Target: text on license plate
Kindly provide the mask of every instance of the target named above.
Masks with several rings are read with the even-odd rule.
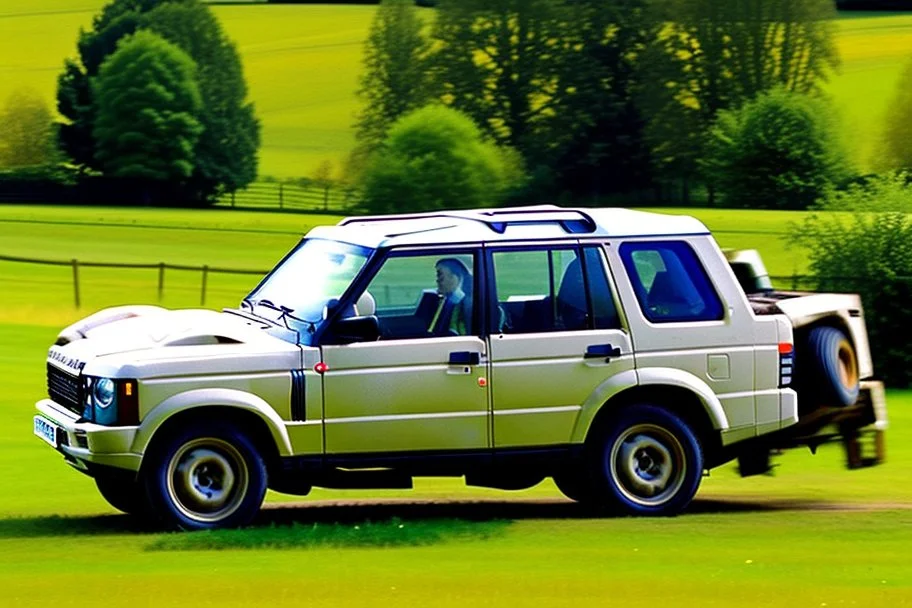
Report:
[[[55,448],[57,447],[57,426],[41,416],[34,416],[34,434],[42,439]]]

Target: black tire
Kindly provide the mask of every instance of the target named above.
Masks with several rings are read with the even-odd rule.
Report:
[[[114,508],[124,513],[132,515],[139,515],[145,512],[147,504],[144,488],[133,474],[127,474],[100,472],[94,476],[96,485],[103,498]]]
[[[557,473],[553,477],[554,482],[558,489],[569,499],[579,503],[588,504],[592,504],[596,501],[596,497],[593,491],[592,484],[582,462],[578,467],[568,468]]]
[[[699,441],[687,423],[670,411],[653,405],[639,404],[623,409],[605,425],[592,450],[591,475],[594,489],[604,506],[624,514],[654,516],[668,516],[678,514],[688,506],[698,489],[703,474],[703,455]]]
[[[813,392],[820,404],[838,407],[844,407],[854,404],[858,398],[860,386],[857,356],[853,345],[843,331],[831,326],[821,326],[813,328],[808,334],[806,354],[801,363],[808,366],[808,375],[801,384]],[[797,373],[803,373],[798,368]]]
[[[144,466],[144,485],[154,514],[165,527],[177,529],[195,530],[240,527],[249,524],[257,514],[263,501],[267,486],[267,474],[264,462],[253,442],[244,434],[230,424],[192,425],[165,438],[152,449]]]

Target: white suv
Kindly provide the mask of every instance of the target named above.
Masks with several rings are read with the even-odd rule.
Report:
[[[47,357],[49,398],[39,401],[34,430],[77,468],[94,477],[103,495],[119,510],[158,517],[170,526],[195,529],[248,524],[256,514],[267,488],[304,495],[314,486],[337,488],[410,488],[414,476],[464,476],[468,484],[507,489],[527,488],[550,476],[570,499],[635,514],[677,514],[692,500],[704,471],[740,457],[743,475],[767,471],[770,449],[844,439],[852,467],[881,461],[885,410],[882,387],[875,381],[858,296],[804,296],[761,289],[749,297],[706,227],[696,219],[616,209],[580,210],[547,206],[344,219],[339,225],[314,228],[234,311],[170,311],[155,307],[123,307],[101,311],[63,331]],[[878,449],[873,458],[863,457],[858,439],[871,431]],[[755,263],[735,270],[754,277],[763,270]]]

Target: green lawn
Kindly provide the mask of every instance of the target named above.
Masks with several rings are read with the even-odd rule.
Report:
[[[33,403],[45,393],[45,352],[61,326],[100,307],[118,303],[156,301],[154,271],[94,270],[84,279],[82,310],[72,307],[70,269],[0,262],[4,301],[0,315],[0,479],[0,606],[51,605],[80,601],[99,606],[247,606],[251,604],[337,606],[357,604],[538,606],[625,605],[794,606],[849,605],[899,606],[912,604],[912,571],[907,558],[912,536],[912,486],[907,481],[912,462],[912,391],[889,392],[888,464],[868,470],[845,471],[838,446],[823,446],[816,455],[800,449],[778,457],[774,475],[741,479],[731,464],[711,472],[688,514],[670,519],[593,518],[563,499],[550,481],[524,492],[509,493],[467,487],[455,479],[418,479],[414,491],[315,491],[303,500],[271,494],[256,529],[236,535],[181,538],[137,529],[129,518],[116,514],[99,496],[92,483],[31,434]],[[253,212],[0,206],[0,254],[84,260],[223,265],[252,269],[269,268],[313,223],[337,221],[332,217]],[[774,272],[789,272],[791,262],[776,257],[783,244],[777,235],[799,214],[691,210],[732,244],[760,248]],[[174,273],[166,277],[165,306],[197,306],[199,275]],[[255,275],[215,279],[208,306],[233,305],[256,281]],[[326,500],[379,498],[397,502],[375,506],[329,506]],[[393,546],[365,547],[378,539]]]
[[[354,141],[351,125],[359,104],[355,96],[361,65],[362,47],[375,7],[315,5],[221,6],[213,8],[242,54],[252,100],[256,103],[263,127],[260,174],[281,177],[309,176],[323,160],[331,160],[338,169]],[[901,66],[912,57],[912,14],[844,13],[838,23],[838,45],[843,61],[841,70],[827,87],[841,113],[846,138],[853,156],[862,168],[868,168],[883,128],[883,113],[894,92]],[[53,108],[56,81],[65,57],[74,56],[79,27],[89,28],[94,14],[106,3],[102,0],[6,0],[0,4],[0,104],[14,88],[25,86],[39,91]]]

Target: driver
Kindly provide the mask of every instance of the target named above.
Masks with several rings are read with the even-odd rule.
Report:
[[[435,336],[458,335],[467,335],[471,330],[472,308],[472,279],[471,274],[465,264],[457,258],[442,258],[436,264],[436,280],[439,303],[428,327],[428,332]]]

